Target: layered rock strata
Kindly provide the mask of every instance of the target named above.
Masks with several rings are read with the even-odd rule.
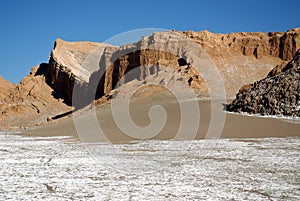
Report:
[[[87,96],[87,102],[93,99],[97,99],[109,95],[121,78],[125,78],[127,73],[131,70],[139,67],[143,67],[139,71],[135,78],[127,78],[123,80],[126,82],[135,79],[143,80],[146,76],[157,73],[160,70],[158,66],[167,66],[177,71],[184,64],[180,64],[180,59],[184,59],[186,68],[193,67],[189,70],[188,75],[183,75],[194,88],[199,88],[201,92],[209,94],[201,76],[201,72],[196,72],[197,66],[188,65],[189,58],[183,58],[182,45],[182,41],[191,39],[200,46],[199,49],[203,48],[217,66],[219,73],[223,79],[226,92],[228,98],[233,98],[241,86],[263,78],[275,66],[292,58],[296,51],[300,46],[300,29],[293,29],[286,32],[254,33],[246,33],[214,34],[207,31],[197,32],[188,31],[183,33],[175,31],[156,33],[148,37],[144,37],[139,41],[135,43],[118,47],[100,43],[84,42],[66,42],[59,39],[56,42],[50,58],[48,70],[46,74],[46,79],[49,85],[56,90],[61,92],[65,97],[67,102],[71,105],[74,85],[79,85],[81,97]],[[97,88],[96,92],[92,91]]]
[[[128,91],[139,85],[151,81],[169,87],[171,82],[175,86],[186,84],[195,90],[199,96],[208,96],[212,93],[216,93],[221,83],[213,84],[217,80],[221,80],[226,92],[227,98],[233,98],[237,92],[243,85],[255,82],[267,76],[276,84],[281,78],[287,83],[284,77],[279,77],[274,80],[276,76],[289,72],[298,75],[296,70],[282,72],[288,62],[300,47],[300,28],[282,32],[258,33],[244,33],[216,34],[206,31],[196,32],[188,31],[184,32],[172,31],[164,32],[141,38],[138,42],[118,47],[103,43],[91,42],[67,42],[60,39],[56,40],[48,64],[43,64],[37,67],[17,85],[11,84],[0,78],[0,110],[1,114],[0,121],[0,127],[14,127],[38,125],[49,120],[65,116],[73,109],[74,101],[84,106],[97,98],[102,103],[109,99],[114,92],[116,87],[130,83],[131,88],[126,90]],[[269,112],[255,109],[255,112],[277,114],[277,112]],[[289,73],[285,78],[298,83]],[[288,111],[281,111],[280,114],[287,115],[294,115]],[[216,71],[210,72],[211,65],[215,63]],[[284,94],[297,100],[298,95]],[[203,61],[212,60],[200,64],[196,62],[199,58]],[[282,84],[285,88],[290,86]],[[288,102],[287,98],[282,98]]]

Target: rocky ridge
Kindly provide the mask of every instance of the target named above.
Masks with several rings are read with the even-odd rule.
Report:
[[[50,57],[49,61],[49,65],[44,74],[46,78],[47,83],[55,90],[59,92],[63,95],[66,102],[71,106],[72,100],[72,94],[75,82],[79,84],[83,85],[89,82],[89,78],[93,72],[98,69],[98,65],[94,65],[99,63],[100,56],[97,55],[103,55],[104,48],[109,47],[109,44],[93,42],[67,42],[60,39],[56,39],[53,50]],[[84,63],[88,56],[90,63]]]
[[[300,48],[296,53],[296,55],[286,66],[282,67],[277,67],[270,72],[267,77],[250,85],[246,85],[242,87],[237,95],[235,100],[227,107],[229,111],[238,112],[246,112],[252,114],[270,115],[274,115],[295,116],[300,117]]]
[[[14,86],[11,86],[9,91],[7,95],[1,99],[0,104],[0,128],[13,128],[13,129],[30,127],[42,124],[48,121],[52,120],[52,118],[58,115],[72,111],[72,107],[65,104],[63,99],[59,98],[59,94],[49,86],[45,83],[45,76],[41,74],[39,70],[47,68],[47,64],[42,64],[33,68],[28,76],[22,79],[20,83]]]
[[[228,99],[233,97],[241,86],[263,78],[274,66],[279,65],[283,62],[292,58],[295,53],[295,49],[300,47],[300,29],[293,29],[286,32],[254,33],[246,33],[214,34],[207,31],[195,32],[188,31],[183,33],[175,31],[156,33],[149,37],[144,37],[139,41],[135,43],[118,47],[113,47],[106,44],[81,42],[83,43],[71,43],[57,40],[49,62],[49,66],[46,78],[51,87],[65,95],[67,102],[72,103],[72,91],[75,83],[79,85],[81,93],[86,94],[94,94],[90,88],[98,88],[94,97],[89,97],[87,102],[95,98],[107,97],[118,82],[127,72],[138,67],[142,66],[146,67],[140,71],[136,79],[141,80],[151,74],[157,73],[159,70],[157,66],[166,66],[176,69],[182,68],[178,61],[184,55],[179,55],[180,45],[184,38],[190,38],[202,47],[208,54],[216,65],[220,74],[224,79],[224,83]],[[188,66],[186,61],[185,70],[186,78],[194,88],[199,88],[202,93],[209,94],[199,73],[195,71],[195,67]],[[92,61],[93,65],[81,65],[83,61]],[[92,59],[84,60],[85,57],[93,52]],[[174,53],[170,53],[170,49],[165,48],[173,48]],[[164,47],[168,43],[173,45]],[[148,49],[151,45],[154,49]],[[94,66],[88,70],[88,66]],[[99,81],[100,74],[103,75]],[[191,69],[187,72],[186,68]],[[91,75],[90,79],[87,78]]]
[[[65,42],[59,39],[55,42],[55,46],[50,58],[49,67],[45,73],[47,82],[50,86],[64,95],[68,103],[72,103],[72,100],[80,99],[81,102],[88,103],[95,99],[109,97],[116,84],[123,79],[122,84],[126,83],[135,79],[142,81],[148,76],[157,76],[162,83],[164,78],[158,73],[162,67],[166,67],[171,68],[180,72],[185,80],[189,80],[189,85],[197,89],[206,90],[202,80],[194,66],[190,65],[185,61],[182,63],[178,62],[185,53],[179,43],[178,43],[182,37],[179,33],[155,33],[149,37],[144,37],[138,42],[118,47],[100,43],[73,43]],[[135,75],[130,77],[125,75],[133,69],[137,69]],[[80,94],[78,98],[72,96],[74,88]],[[78,46],[83,46],[87,51],[82,51]],[[70,61],[66,61],[65,57],[68,57]],[[77,49],[73,50],[76,44]],[[88,49],[87,46],[94,46]],[[86,100],[82,100],[84,96]]]
[[[292,58],[300,44],[300,28],[284,32],[215,34],[207,31],[195,32],[190,31],[182,32],[174,31],[155,33],[151,36],[141,38],[138,42],[118,47],[103,43],[91,42],[67,42],[60,39],[56,40],[48,64],[43,64],[33,69],[31,73],[16,86],[6,84],[2,94],[0,110],[2,114],[0,120],[0,127],[24,126],[24,121],[27,126],[37,125],[57,117],[64,116],[72,110],[72,100],[81,101],[85,104],[89,104],[92,100],[97,99],[102,103],[108,100],[115,90],[118,83],[124,84],[129,83],[132,88],[150,81],[166,86],[173,82],[174,86],[184,83],[195,89],[200,96],[209,96],[209,91],[204,80],[198,70],[193,58],[188,55],[187,49],[195,47],[190,44],[181,45],[187,41],[193,41],[193,44],[199,45],[197,49],[199,56],[205,58],[210,57],[215,64],[219,73],[223,77],[225,90],[228,98],[233,98],[240,87],[247,84],[263,78],[277,65],[277,70],[273,70],[273,74],[280,71],[288,60]],[[162,67],[167,67],[173,71],[172,76],[166,77],[166,73]],[[73,97],[73,89],[79,90],[80,97]],[[127,73],[136,68],[136,73],[132,78]],[[205,65],[200,67],[205,70]]]
[[[183,32],[186,36],[193,39],[203,47],[208,53],[212,58],[219,57],[223,57],[230,58],[230,55],[235,54],[240,54],[246,56],[253,56],[258,59],[268,56],[277,57],[285,61],[289,60],[293,58],[296,52],[300,47],[300,28],[296,28],[283,32],[271,32],[267,33],[259,32],[242,32],[226,34],[217,34],[206,31],[195,32],[191,31],[187,31]]]
[[[217,34],[206,31],[195,32],[191,31],[182,32],[187,37],[191,38],[204,48],[218,67],[221,75],[223,76],[228,98],[234,98],[236,93],[243,85],[251,83],[264,78],[275,66],[283,66],[288,61],[293,58],[296,52],[300,47],[300,27],[283,32],[273,32],[265,33],[259,32],[251,33],[245,32],[225,34]]]

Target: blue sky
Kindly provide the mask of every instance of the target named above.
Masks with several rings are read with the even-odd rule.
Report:
[[[89,0],[83,1],[75,0],[71,1],[65,0],[60,1],[56,0],[47,1],[39,0],[28,0],[24,1],[14,0],[0,0],[0,75],[6,79],[14,83],[18,83],[24,75],[27,75],[32,67],[43,62],[48,62],[49,56],[54,44],[54,40],[58,37],[69,41],[77,41],[81,40],[96,41],[102,42],[117,34],[135,29],[146,28],[152,28],[173,29],[182,31],[187,30],[201,31],[205,29],[213,32],[226,33],[242,31],[252,32],[257,31],[269,32],[270,31],[284,31],[296,27],[300,27],[300,1],[294,0],[274,1],[253,0],[249,1],[235,0],[209,0],[205,1],[197,0],[182,0],[178,1],[174,0],[157,0],[145,1],[141,0],[121,1],[111,1]]]

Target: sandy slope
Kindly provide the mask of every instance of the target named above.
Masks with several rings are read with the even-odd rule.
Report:
[[[190,111],[190,117],[184,116],[188,123],[184,127],[184,134],[180,137],[176,136],[181,121],[179,104],[172,95],[164,95],[157,93],[158,94],[150,99],[133,99],[130,109],[130,113],[133,121],[139,126],[144,127],[150,124],[148,113],[150,108],[155,105],[159,105],[163,106],[168,116],[165,126],[153,139],[194,139],[208,138],[208,130],[210,125],[212,129],[222,128],[222,115],[227,118],[224,121],[224,126],[220,133],[212,133],[212,137],[234,138],[271,137],[300,136],[300,124],[295,121],[289,121],[285,119],[249,116],[223,112],[223,104],[215,103],[214,111],[218,114],[218,119],[211,122],[212,105],[211,101],[198,100],[200,116],[199,128],[195,137],[191,133],[195,125],[192,113],[196,111]],[[82,112],[75,115],[76,124],[80,139],[85,142],[96,141],[123,142],[142,139],[147,139],[147,134],[141,132],[138,139],[124,134],[117,126],[112,116],[111,103],[107,103],[97,108],[94,114],[92,110]],[[31,130],[27,130],[21,133],[26,135],[43,136],[47,136],[68,135],[78,137],[73,117],[56,123],[51,123],[46,126]],[[124,108],[114,106],[118,114],[121,114]],[[99,135],[98,126],[100,126],[106,137]],[[188,101],[184,103],[188,109],[192,102]],[[158,115],[153,118],[160,118]],[[95,122],[95,114],[97,118]]]

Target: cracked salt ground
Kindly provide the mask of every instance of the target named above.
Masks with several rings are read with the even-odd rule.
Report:
[[[98,152],[91,152],[91,147],[73,141],[65,137],[41,138],[25,137],[0,132],[0,200],[136,200],[300,200],[300,138],[230,139],[187,141],[147,141],[124,144],[111,145],[105,144],[91,145]]]

